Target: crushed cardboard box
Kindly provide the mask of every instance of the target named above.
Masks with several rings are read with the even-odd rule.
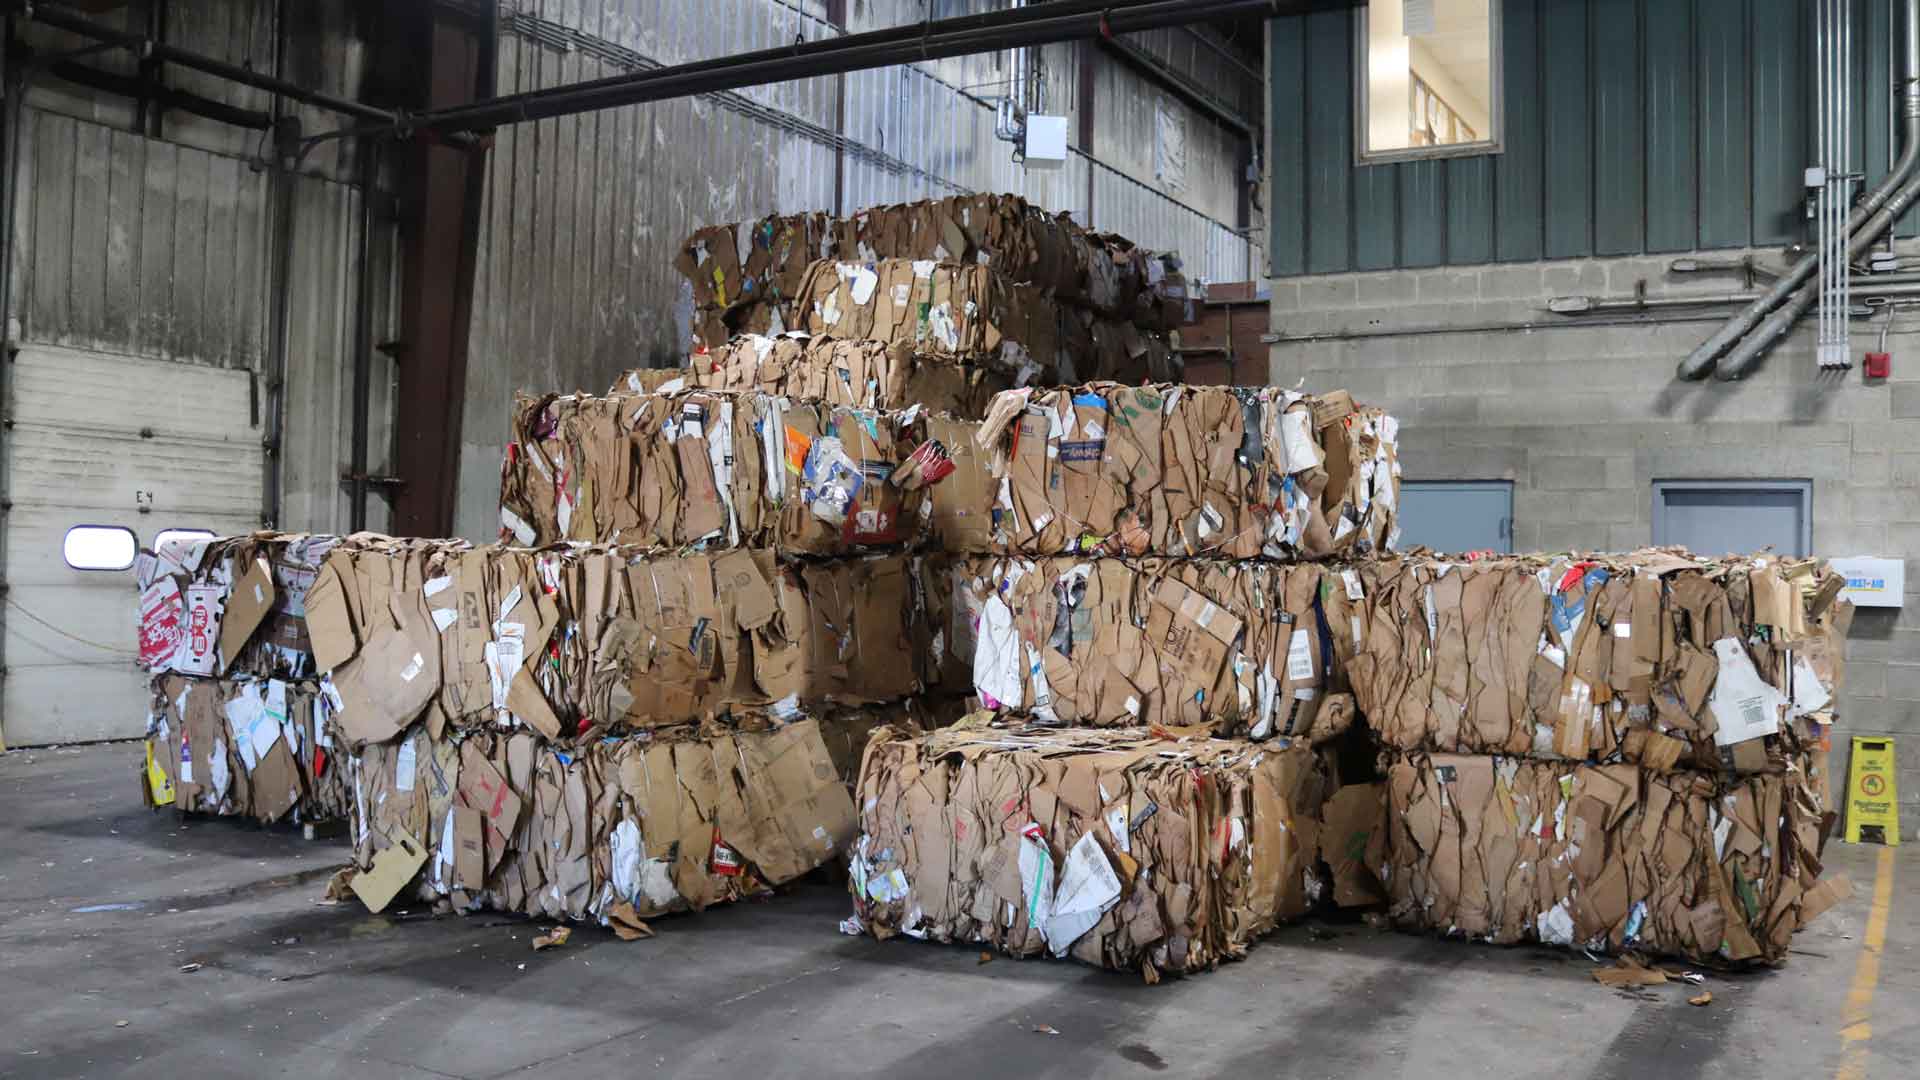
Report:
[[[933,528],[948,548],[1026,553],[1307,558],[1380,553],[1396,545],[1398,530],[1397,422],[1379,409],[1356,404],[1344,390],[1316,397],[1274,388],[1205,387],[1100,383],[1071,388],[1014,390],[1001,394],[973,435],[985,477],[963,471],[946,481],[956,492],[944,497],[936,490]],[[951,507],[990,498],[992,521],[952,517]]]
[[[140,772],[143,802],[150,807],[170,806],[184,813],[252,817],[266,824],[284,819],[309,823],[346,819],[352,789],[333,739],[331,703],[312,680],[288,681],[275,678],[213,678],[164,673],[152,677],[153,696]]]
[[[907,349],[919,356],[961,362],[1011,373],[1016,385],[1069,383],[1100,379],[1130,382],[1176,379],[1175,356],[1165,335],[1061,305],[1033,286],[1019,285],[984,265],[899,259],[858,262],[823,260],[810,267],[799,288],[793,328],[817,337],[873,341]]]
[[[1482,755],[1398,755],[1388,764],[1389,838],[1377,878],[1387,883],[1396,926],[1500,943],[1527,942],[1617,952],[1630,950],[1729,963],[1782,961],[1793,932],[1848,893],[1845,879],[1822,879],[1818,850],[1823,805],[1809,776],[1793,762],[1782,772],[1722,778],[1696,772],[1660,773],[1630,764],[1578,765]]]
[[[663,548],[770,547],[793,554],[831,555],[897,547],[917,536],[925,493],[889,481],[899,463],[920,445],[918,412],[890,413],[788,399],[759,392],[677,391],[661,393],[518,397],[502,475],[501,541],[536,547],[568,540]]]
[[[593,741],[564,752],[531,733],[478,730],[438,739],[422,724],[409,728],[390,742],[369,744],[353,755],[354,797],[352,823],[355,863],[375,887],[358,892],[372,904],[447,901],[455,910],[494,909],[552,919],[606,923],[687,910],[762,893],[841,856],[855,831],[855,816],[848,785],[833,764],[821,730],[832,722],[806,718],[753,730],[704,731],[686,727]]]
[[[979,418],[996,393],[1014,387],[1011,373],[962,362],[918,355],[910,348],[873,341],[815,338],[796,332],[778,336],[744,335],[718,346],[697,348],[684,369],[633,369],[616,380],[609,394],[667,393],[695,389],[768,394],[870,410],[901,410],[918,405],[933,413]]]
[[[1347,675],[1361,712],[1387,745],[1402,750],[1510,754],[1583,760],[1635,760],[1653,767],[1749,772],[1780,768],[1784,756],[1824,747],[1842,686],[1844,641],[1852,606],[1836,599],[1838,576],[1822,561],[1760,557],[1696,558],[1679,549],[1651,549],[1612,556],[1536,555],[1487,557],[1465,562],[1421,555],[1354,564],[1362,599],[1350,634],[1335,620],[1335,644],[1353,644]]]
[[[1329,888],[1319,864],[1354,865],[1323,850],[1327,844],[1370,850],[1378,841],[1377,815],[1355,819],[1367,835],[1322,829],[1333,782],[1316,755],[1304,746],[1160,735],[1143,728],[1109,730],[1020,728],[985,723],[982,715],[921,737],[878,731],[867,748],[856,799],[861,810],[849,877],[858,926],[883,939],[900,934],[947,943],[977,943],[1017,956],[1055,955],[1147,977],[1203,971],[1244,954],[1256,937],[1307,912]]]
[[[1146,251],[1120,236],[1086,231],[1065,215],[1050,215],[1015,195],[978,194],[871,208],[840,220],[821,213],[769,216],[758,221],[702,227],[686,240],[675,264],[694,292],[696,336],[716,346],[738,332],[797,327],[794,308],[809,266],[817,260],[905,259],[982,265],[1066,304],[1148,329],[1169,330],[1193,319],[1193,304],[1202,290],[1187,284],[1178,255]]]
[[[854,704],[892,701],[920,690],[928,637],[917,562],[904,554],[781,564],[769,552],[744,550],[666,555],[625,548],[569,547],[537,551],[387,538],[336,549],[324,564],[308,598],[309,625],[327,689],[337,695],[339,729],[351,745],[386,741],[423,718],[437,738],[446,728],[527,727],[558,743],[586,742],[607,733],[752,713],[788,715],[826,703]]]
[[[305,617],[305,597],[325,556],[337,545],[358,540],[325,535],[260,532],[238,536],[170,541],[159,550],[140,552],[135,565],[140,615],[137,663],[155,675],[172,672],[188,675],[310,678],[316,673]]]
[[[977,557],[928,562],[948,574],[947,604],[932,606],[946,645],[935,679],[946,690],[971,689],[987,706],[1027,712],[1054,723],[1094,726],[1209,724],[1219,735],[1282,736],[1321,742],[1353,726],[1355,707],[1340,678],[1339,637],[1332,628],[1346,626],[1344,580],[1338,569],[1323,565],[1222,560]]]

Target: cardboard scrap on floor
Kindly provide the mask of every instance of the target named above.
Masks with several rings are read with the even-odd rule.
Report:
[[[1328,841],[1371,849],[1383,830],[1325,835],[1323,810],[1335,783],[1318,756],[1303,746],[1201,738],[1162,738],[1143,728],[1106,730],[1022,728],[986,723],[985,714],[913,739],[879,731],[868,746],[859,784],[860,834],[853,851],[850,885],[859,922],[874,935],[984,944],[1013,955],[1066,957],[1147,977],[1201,971],[1242,955],[1255,938],[1308,910],[1331,885],[1318,871]]]

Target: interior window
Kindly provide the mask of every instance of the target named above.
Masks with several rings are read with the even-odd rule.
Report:
[[[1387,161],[1499,151],[1498,0],[1376,0],[1356,12],[1358,140],[1362,161]]]

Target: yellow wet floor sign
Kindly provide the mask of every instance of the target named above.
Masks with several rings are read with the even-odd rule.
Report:
[[[1897,845],[1899,841],[1898,805],[1895,778],[1894,740],[1890,737],[1869,737],[1855,736],[1851,738],[1845,840],[1852,843],[1867,842]]]

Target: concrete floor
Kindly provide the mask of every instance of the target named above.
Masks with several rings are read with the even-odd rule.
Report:
[[[875,1075],[910,1080],[997,1074],[1070,1077],[1197,1073],[1299,1077],[1752,1077],[1911,1077],[1920,1053],[1920,849],[1905,847],[1891,863],[1892,900],[1879,976],[1855,994],[1872,1023],[1841,1033],[1864,941],[1880,850],[1830,846],[1829,864],[1855,878],[1856,896],[1801,936],[1785,970],[1709,979],[1710,1006],[1688,1006],[1693,988],[1669,985],[1629,994],[1601,988],[1578,953],[1466,945],[1322,922],[1283,929],[1242,963],[1160,987],[1062,962],[979,961],[975,950],[845,937],[834,930],[848,903],[833,887],[808,884],[775,901],[656,921],[657,939],[627,944],[598,929],[578,930],[569,947],[533,954],[534,924],[492,916],[400,919],[318,902],[326,876],[345,858],[342,845],[228,822],[182,821],[137,805],[134,747],[118,746],[14,752],[0,763],[0,1076],[489,1077],[542,1068],[571,1079],[654,1072],[677,1076]]]

